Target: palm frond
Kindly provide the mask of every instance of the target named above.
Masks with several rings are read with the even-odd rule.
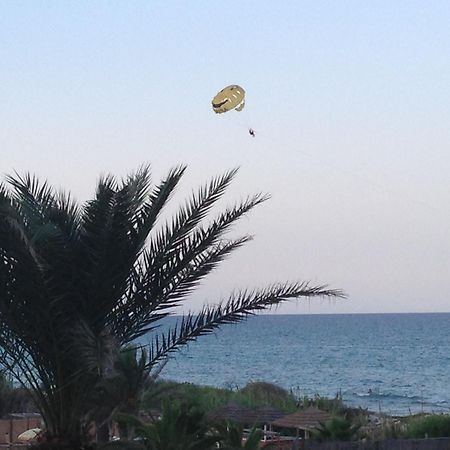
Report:
[[[194,230],[176,243],[174,247],[166,248],[168,247],[161,248],[159,244],[161,240],[151,241],[149,247],[146,264],[148,269],[146,273],[147,283],[153,287],[153,292],[158,289],[164,289],[168,279],[173,277],[187,266],[199,255],[206,251],[216,244],[237,220],[256,206],[265,201],[269,197],[259,194],[247,199],[242,203],[221,213],[208,227],[204,228],[201,227]],[[171,241],[167,238],[163,238],[162,241]]]
[[[41,264],[46,260],[48,265],[62,254],[66,256],[73,250],[68,244],[72,242],[78,229],[80,218],[78,206],[70,196],[61,191],[55,192],[46,182],[42,183],[33,175],[25,174],[24,176],[8,177],[7,180],[12,187],[13,193],[7,200],[9,204],[9,211],[5,211],[5,201],[2,205],[3,212],[1,214],[11,227],[20,232],[23,240],[34,244],[33,253],[35,257],[39,252]]]
[[[176,273],[161,291],[160,297],[142,283],[143,275],[147,269],[135,268],[140,271],[133,283],[134,288],[129,292],[127,296],[110,317],[110,324],[117,334],[121,336],[121,341],[125,344],[131,342],[154,329],[154,324],[170,314],[169,310],[177,306],[180,301],[188,296],[201,282],[214,269],[231,253],[242,246],[251,239],[250,235],[238,239],[218,244],[193,258]]]
[[[344,298],[345,294],[341,291],[328,289],[324,286],[318,286],[310,287],[308,283],[287,283],[270,286],[263,290],[243,291],[232,295],[228,301],[215,307],[207,306],[197,315],[190,314],[183,317],[181,322],[166,332],[156,336],[149,347],[149,366],[165,358],[172,352],[203,335],[209,334],[223,325],[239,322],[258,311],[270,308],[292,299],[307,298],[319,296],[324,297]]]
[[[137,212],[132,225],[136,228],[137,236],[137,241],[140,243],[144,243],[156,222],[157,219],[164,207],[167,203],[186,170],[186,166],[180,166],[171,170],[163,181],[149,193],[148,198]]]
[[[16,172],[16,176],[7,176],[6,180],[13,188],[13,193],[16,200],[20,203],[24,203],[39,206],[44,209],[52,204],[54,200],[54,190],[49,185],[47,181],[42,182],[34,175],[27,173],[22,176]]]
[[[214,205],[222,196],[236,174],[237,168],[219,177],[213,178],[209,184],[202,187],[198,192],[193,194],[190,200],[182,207],[178,211],[170,223],[166,224],[164,228],[153,237],[150,246],[155,254],[156,261],[159,265],[163,265],[165,261],[172,253],[177,251],[179,245],[204,218]]]
[[[114,329],[126,330],[127,336],[123,336],[124,342],[129,342],[152,329],[151,324],[165,316],[169,313],[155,314],[160,311],[175,307],[177,303],[187,296],[224,258],[247,242],[251,238],[247,236],[233,241],[221,242],[222,235],[227,232],[232,224],[253,208],[265,201],[269,197],[259,194],[248,198],[242,203],[222,213],[205,229],[199,228],[195,230],[176,245],[177,249],[163,252],[154,241],[150,245],[150,249],[144,253],[143,260],[136,265],[130,282],[128,291],[111,316],[115,322]]]

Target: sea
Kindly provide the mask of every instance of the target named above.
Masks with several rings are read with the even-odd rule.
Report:
[[[226,325],[213,334],[201,337],[173,355],[159,376],[164,379],[219,387],[240,388],[250,382],[261,381],[272,382],[289,390],[298,397],[319,395],[332,398],[339,393],[347,405],[394,415],[406,415],[421,412],[450,412],[450,313],[427,313],[423,314],[273,315],[254,316],[239,324]]]

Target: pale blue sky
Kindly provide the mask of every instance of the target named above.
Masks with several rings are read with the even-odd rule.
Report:
[[[334,303],[319,301],[281,307],[279,312],[333,312],[450,311],[450,182],[450,1],[160,1],[0,1],[0,166],[3,173],[30,171],[72,191],[82,201],[91,195],[100,172],[124,174],[146,161],[153,164],[156,179],[179,162],[189,166],[182,192],[227,169],[241,165],[241,171],[228,197],[229,202],[256,191],[271,192],[272,199],[243,221],[237,231],[255,233],[255,240],[228,261],[195,296],[189,306],[195,308],[204,300],[215,302],[234,288],[259,286],[277,280],[305,279],[346,289],[350,299]],[[247,105],[243,112],[217,116],[210,109],[210,100],[220,88],[237,82],[247,90]],[[253,140],[245,130],[252,125],[258,136]]]

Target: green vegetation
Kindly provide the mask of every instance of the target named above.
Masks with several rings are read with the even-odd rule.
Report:
[[[161,420],[149,424],[145,424],[133,416],[124,416],[123,420],[127,421],[129,425],[133,427],[137,439],[130,441],[113,442],[102,447],[103,450],[111,450],[115,448],[123,450],[129,449],[144,450],[211,450],[215,448],[220,448],[226,450],[258,450],[263,433],[260,429],[252,428],[246,436],[242,426],[228,422],[212,426],[207,421],[205,415],[196,408],[184,406],[177,402],[164,400]],[[264,447],[270,449],[275,447],[269,444]]]
[[[150,370],[147,366],[147,353],[142,349],[139,350],[131,345],[122,349],[117,356],[112,365],[112,374],[100,380],[90,401],[89,419],[98,424],[97,436],[99,432],[104,434],[104,440],[108,440],[109,432],[113,420],[117,420],[117,417],[122,414],[138,416],[142,403],[142,397],[145,391],[151,389],[154,379],[150,374]],[[130,434],[127,423],[123,423],[119,420],[119,429],[121,438],[129,438]]]
[[[304,397],[298,400],[293,393],[273,384],[265,382],[253,382],[241,388],[219,388],[154,379],[145,368],[146,355],[140,350],[131,348],[119,355],[115,363],[115,372],[99,392],[106,397],[116,406],[113,412],[107,419],[109,426],[113,421],[118,422],[121,440],[100,446],[105,450],[159,450],[170,449],[181,450],[186,443],[192,450],[233,449],[254,449],[261,436],[261,431],[254,427],[249,435],[245,435],[241,424],[227,422],[217,423],[208,421],[208,413],[231,402],[253,409],[269,406],[291,413],[312,405],[332,413],[333,417],[311,433],[311,438],[320,441],[349,441],[361,439],[377,440],[417,438],[450,437],[450,415],[418,415],[400,418],[383,416],[378,424],[370,426],[367,420],[367,411],[356,408],[347,408],[338,393],[334,398],[326,398],[316,395],[312,398]],[[20,397],[24,391],[13,387],[5,378],[0,377],[0,405],[5,405],[5,399]],[[151,422],[145,412],[155,414],[156,410],[161,412],[161,420]],[[55,444],[47,444],[39,448],[64,448]],[[287,429],[285,435],[296,436],[296,431]],[[105,400],[100,400],[99,405],[105,409]]]
[[[341,292],[301,282],[276,284],[263,289],[238,291],[218,306],[205,306],[197,315],[185,315],[177,325],[161,334],[156,331],[157,322],[171,314],[224,259],[251,239],[249,235],[233,238],[226,235],[238,220],[267,199],[266,195],[256,194],[210,217],[213,210],[236,175],[236,169],[215,178],[196,192],[162,224],[160,216],[183,176],[186,167],[175,167],[160,183],[152,184],[149,167],[145,166],[123,180],[108,175],[100,179],[94,198],[81,206],[70,196],[30,175],[7,177],[7,184],[0,186],[0,365],[13,380],[29,391],[45,422],[48,442],[74,449],[90,444],[89,428],[96,422],[98,441],[107,439],[106,423],[118,410],[135,409],[140,390],[136,384],[128,386],[117,379],[118,361],[128,345],[144,335],[151,339],[143,365],[145,369],[139,383],[162,364],[170,353],[223,325],[243,320],[249,315],[291,299],[320,296],[342,296]],[[108,395],[112,377],[120,385],[114,395]],[[123,393],[130,389],[134,390],[132,402],[124,401]]]
[[[0,373],[0,418],[5,418],[10,412],[38,412],[32,398],[27,390],[23,388],[14,388],[12,383],[4,374]]]
[[[450,415],[432,415],[410,419],[408,422],[406,432],[407,437],[414,438],[450,437]]]
[[[313,431],[313,438],[314,438],[320,441],[350,441],[358,438],[358,432],[361,427],[362,423],[355,423],[345,417],[335,416],[320,425],[317,429]]]
[[[11,411],[11,407],[12,407],[11,403],[12,393],[13,392],[12,383],[8,381],[3,374],[0,374],[0,417],[4,417],[7,413]]]
[[[181,406],[178,402],[170,401],[164,401],[161,419],[149,424],[145,424],[135,419],[128,417],[129,422],[134,426],[134,432],[141,442],[143,447],[147,450],[200,450],[213,449],[219,438],[216,433],[211,433],[205,418],[204,414],[194,407]]]
[[[270,383],[264,382],[258,382],[250,383],[241,389],[235,389],[217,388],[209,386],[201,386],[189,383],[178,383],[171,381],[158,381],[144,394],[143,401],[143,408],[148,410],[153,409],[160,409],[164,398],[169,395],[173,399],[185,405],[195,405],[201,410],[206,412],[225,405],[232,402],[253,408],[267,406],[271,406],[287,412],[292,412],[296,410],[297,405],[297,401],[291,393],[280,387]]]
[[[338,392],[333,398],[329,398],[318,395],[320,394],[315,394],[314,397],[310,398],[308,396],[304,396],[299,400],[298,405],[304,407],[309,405],[313,405],[322,410],[329,412],[333,414],[337,414],[354,415],[356,410],[352,408],[346,408],[342,398],[342,395]],[[356,415],[359,415],[357,409],[356,411]]]
[[[381,440],[388,439],[401,439],[407,437],[406,430],[406,424],[404,420],[403,421],[397,420],[398,421],[387,420],[382,426],[380,430],[379,429],[377,433],[373,433],[374,437]]]
[[[258,450],[260,447],[260,442],[263,436],[262,430],[253,427],[245,438],[244,441],[244,431],[241,425],[227,423],[218,428],[219,436],[218,447],[225,450],[238,450],[242,449],[247,450]],[[269,450],[277,447],[273,444],[267,444],[263,447],[267,450]]]
[[[294,411],[297,407],[295,398],[286,390],[274,384],[260,381],[262,382],[255,382],[247,384],[246,386],[236,392],[236,401],[250,407],[256,407],[271,406],[286,411]]]

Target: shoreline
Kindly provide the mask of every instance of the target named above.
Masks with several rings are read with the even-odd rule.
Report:
[[[358,410],[364,411],[369,414],[380,416],[386,416],[394,418],[404,418],[422,415],[445,414],[450,414],[450,408],[447,406],[437,406],[439,405],[422,402],[418,403],[411,403],[402,408],[391,408],[384,406],[382,400],[381,403],[377,394],[373,394],[373,401],[367,402],[361,402],[353,401],[345,396],[342,392],[338,392],[334,395],[323,395],[317,392],[311,393],[302,393],[302,395],[295,395],[292,390],[286,388],[280,385],[265,381],[251,381],[244,386],[216,386],[208,384],[203,384],[186,381],[175,380],[162,377],[158,380],[164,383],[174,383],[178,385],[190,386],[194,389],[222,392],[236,393],[247,388],[248,386],[260,384],[269,385],[276,389],[282,390],[292,396],[293,402],[306,401],[323,400],[328,402],[337,401],[341,402],[343,407]],[[376,406],[373,405],[378,402]]]

